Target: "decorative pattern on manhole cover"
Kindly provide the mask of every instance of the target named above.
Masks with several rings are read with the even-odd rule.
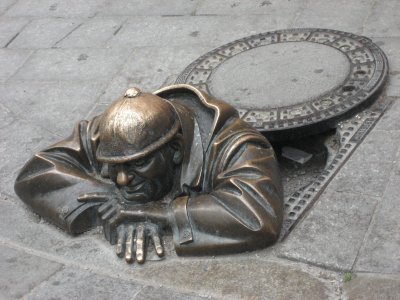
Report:
[[[321,29],[291,29],[264,33],[243,38],[220,47],[204,55],[189,65],[177,78],[176,83],[187,83],[197,86],[217,98],[223,99],[237,108],[242,118],[259,130],[273,135],[284,132],[297,132],[305,127],[308,133],[322,132],[325,128],[335,126],[336,122],[373,97],[386,78],[388,67],[386,57],[380,48],[368,38],[340,31]]]

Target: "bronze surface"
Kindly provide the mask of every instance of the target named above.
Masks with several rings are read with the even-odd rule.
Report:
[[[209,255],[240,252],[265,247],[272,244],[278,239],[282,225],[283,211],[283,193],[277,161],[273,150],[266,138],[239,118],[237,111],[227,103],[215,99],[193,86],[184,84],[166,87],[150,95],[135,88],[128,90],[123,97],[112,103],[106,112],[88,121],[84,120],[77,123],[71,136],[35,154],[22,169],[15,183],[15,190],[19,197],[38,214],[72,235],[81,233],[99,225],[103,226],[106,239],[115,246],[116,254],[131,262],[135,260],[140,263],[145,261],[148,239],[152,239],[158,256],[163,256],[162,236],[172,234],[176,251],[180,255]]]

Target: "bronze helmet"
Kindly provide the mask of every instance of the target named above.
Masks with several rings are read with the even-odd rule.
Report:
[[[142,93],[138,88],[132,88],[127,90],[124,96],[118,99],[111,104],[101,117],[99,128],[100,140],[96,155],[97,159],[102,162],[111,163],[122,163],[143,157],[164,145],[172,139],[178,131],[180,127],[180,123],[173,107],[165,100],[157,96],[150,93]]]

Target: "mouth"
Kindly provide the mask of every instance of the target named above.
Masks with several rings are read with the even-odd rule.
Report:
[[[121,189],[122,191],[128,194],[133,194],[138,192],[145,184],[146,183],[145,180],[143,180],[133,186],[125,186],[122,188]]]

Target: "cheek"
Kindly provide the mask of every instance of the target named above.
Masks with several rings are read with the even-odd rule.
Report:
[[[165,160],[164,156],[160,155],[156,155],[149,165],[142,169],[136,171],[138,175],[139,175],[144,178],[149,179],[156,179],[162,177],[168,176],[168,166],[166,161]]]

